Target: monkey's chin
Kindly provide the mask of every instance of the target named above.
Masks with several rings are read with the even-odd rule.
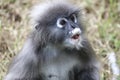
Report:
[[[76,39],[72,38],[67,38],[64,42],[64,46],[68,48],[75,48],[79,50],[82,46],[83,47],[81,43],[82,43],[82,38],[80,37]]]

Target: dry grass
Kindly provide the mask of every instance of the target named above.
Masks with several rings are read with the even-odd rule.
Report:
[[[117,57],[117,64],[120,65],[120,33],[119,35],[120,29],[120,1],[118,0],[93,0],[95,1],[89,0],[75,0],[77,1],[71,0],[72,1],[77,5],[81,7],[82,8],[84,13],[85,21],[87,28],[87,33],[92,45],[98,56],[101,61],[103,68],[102,66],[101,77],[102,77],[101,80],[111,80],[111,77],[113,74],[111,70],[110,64],[107,58],[107,57],[110,53],[111,52],[115,52]],[[0,3],[0,80],[2,80],[7,70],[6,70],[9,63],[13,56],[15,56],[17,53],[21,48],[30,30],[30,27],[28,23],[29,19],[28,18],[28,12],[31,6],[36,3],[41,1],[21,0],[1,0]],[[118,77],[118,80],[120,80],[120,77]]]

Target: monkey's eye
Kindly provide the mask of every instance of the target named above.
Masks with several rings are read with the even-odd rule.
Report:
[[[75,23],[77,23],[77,18],[75,14],[73,14],[70,16],[70,20],[74,22]]]
[[[66,25],[67,21],[65,18],[59,18],[57,21],[57,26],[60,28],[62,28]]]

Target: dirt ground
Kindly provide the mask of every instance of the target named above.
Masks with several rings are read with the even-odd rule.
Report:
[[[102,66],[101,73],[101,80],[120,80],[120,76],[118,74],[120,71],[119,67],[120,67],[120,23],[120,0],[76,0],[69,0],[81,8],[83,16],[83,23],[85,24],[87,33],[86,33],[98,57],[101,62]],[[11,60],[19,51],[22,47],[31,29],[31,25],[29,23],[29,17],[28,19],[29,12],[32,6],[39,3],[44,2],[44,0],[0,0],[0,80],[2,80],[5,75],[7,71],[8,66]],[[112,57],[115,57],[116,61],[117,62],[112,63],[109,57],[111,54],[112,53],[113,53]],[[117,65],[118,66],[118,70],[115,72],[112,67],[113,64]],[[116,70],[116,66],[114,67]],[[115,78],[117,79],[113,79],[114,78]]]

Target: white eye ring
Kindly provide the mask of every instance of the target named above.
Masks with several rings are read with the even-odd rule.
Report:
[[[62,28],[64,27],[67,22],[67,19],[65,18],[59,18],[57,21],[57,27]]]
[[[75,23],[77,23],[77,18],[75,14],[74,14],[72,15],[71,16],[71,20]]]

